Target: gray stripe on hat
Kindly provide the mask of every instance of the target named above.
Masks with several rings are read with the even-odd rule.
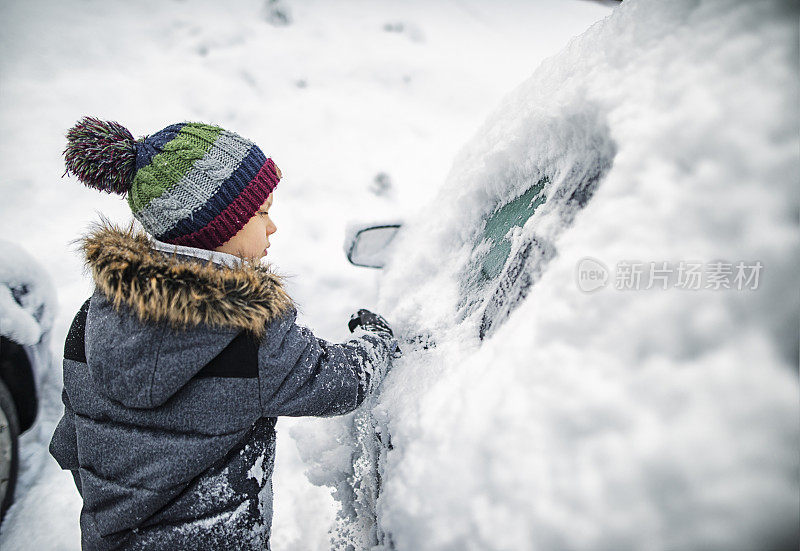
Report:
[[[205,204],[231,175],[250,151],[254,144],[235,133],[223,130],[205,155],[194,162],[192,167],[175,186],[151,201],[149,205],[135,215],[148,232],[154,235],[162,235],[176,226],[180,221],[190,217]]]

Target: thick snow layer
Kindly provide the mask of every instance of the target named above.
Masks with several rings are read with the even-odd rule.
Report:
[[[180,120],[204,120],[236,131],[258,143],[279,165],[284,175],[272,209],[279,232],[271,239],[270,258],[288,278],[291,293],[301,306],[300,320],[325,339],[344,340],[348,316],[362,306],[376,310],[375,272],[351,267],[342,255],[341,242],[348,220],[398,218],[428,202],[440,187],[458,149],[507,91],[520,82],[544,59],[611,10],[600,3],[580,0],[489,2],[485,0],[402,1],[242,0],[221,3],[213,0],[114,2],[99,0],[17,0],[0,2],[0,190],[0,236],[18,243],[46,268],[57,287],[60,309],[53,328],[52,354],[60,359],[65,335],[73,316],[92,290],[74,241],[101,212],[119,224],[131,219],[128,207],[122,199],[84,188],[73,178],[63,178],[64,132],[83,114],[118,120],[139,137]],[[274,478],[273,549],[330,549],[328,532],[339,508],[328,488],[311,485],[303,471],[309,468],[312,481],[321,484],[352,471],[349,433],[334,419],[280,419]],[[21,477],[15,502],[0,531],[0,549],[78,549],[80,500],[71,478],[49,457],[46,447],[60,412],[60,366],[43,381],[41,412],[37,425],[23,436]],[[311,464],[305,466],[289,433],[296,433]],[[341,446],[331,449],[329,438],[340,434]],[[321,458],[326,468],[317,468],[313,461]]]
[[[56,312],[56,292],[50,277],[31,255],[26,252],[19,246],[4,240],[0,240],[0,334],[22,345],[33,345],[39,342],[43,334],[51,329]]]
[[[407,335],[430,333],[437,347],[407,353],[385,380],[380,397],[352,419],[333,421],[334,427],[298,437],[315,462],[314,477],[333,486],[344,505],[339,537],[359,548],[446,549],[797,549],[800,489],[798,482],[798,239],[798,4],[772,1],[629,0],[543,64],[504,101],[456,158],[444,187],[431,204],[409,219],[381,282],[380,309]],[[480,343],[474,315],[459,323],[460,279],[484,217],[501,200],[518,196],[543,174],[551,177],[545,192],[551,202],[567,183],[606,158],[613,160],[592,199],[567,230],[558,216],[534,216],[520,233],[549,239],[557,252],[527,298],[488,339]],[[612,268],[621,262],[762,262],[763,269],[757,289],[662,289],[581,291],[576,283],[576,265],[587,255]],[[384,455],[370,431],[389,431],[392,447]],[[354,466],[342,460],[348,449],[354,452]],[[368,475],[380,474],[381,490]],[[377,510],[377,528],[368,516]]]

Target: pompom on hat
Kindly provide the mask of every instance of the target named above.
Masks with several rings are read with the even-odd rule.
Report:
[[[113,121],[103,121],[93,117],[84,117],[66,133],[68,144],[64,153],[67,174],[73,174],[89,187],[126,196],[134,216],[151,235],[160,241],[212,250],[228,241],[250,220],[277,185],[280,178],[277,167],[255,144],[236,134],[216,126],[190,122],[174,124],[138,140],[123,126]]]

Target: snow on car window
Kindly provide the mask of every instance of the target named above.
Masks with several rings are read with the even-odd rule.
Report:
[[[502,271],[512,250],[512,230],[523,226],[545,200],[544,188],[548,181],[547,177],[543,177],[520,196],[504,204],[499,205],[491,215],[487,218],[475,244],[471,258],[465,270],[462,291],[462,308],[465,314],[471,312],[480,302],[483,296],[481,292],[491,282],[495,281]]]

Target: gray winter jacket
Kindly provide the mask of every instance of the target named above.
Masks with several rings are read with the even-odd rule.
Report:
[[[82,243],[97,288],[76,317],[66,341],[64,363],[64,414],[53,436],[50,451],[62,467],[71,471],[84,502],[81,514],[82,543],[85,549],[268,549],[272,510],[271,480],[277,416],[331,416],[355,410],[388,367],[395,342],[385,335],[367,334],[343,344],[330,344],[295,323],[296,312],[279,279],[261,266],[247,264],[231,267],[155,250],[145,234],[100,225]]]

